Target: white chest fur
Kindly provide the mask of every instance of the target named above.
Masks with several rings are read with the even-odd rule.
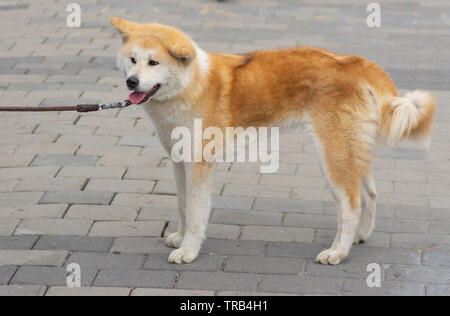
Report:
[[[179,102],[167,101],[165,102],[150,102],[145,105],[144,108],[154,124],[161,142],[167,152],[170,153],[170,150],[176,141],[171,139],[172,131],[178,127],[187,127],[192,133],[194,119],[191,114],[189,105]]]

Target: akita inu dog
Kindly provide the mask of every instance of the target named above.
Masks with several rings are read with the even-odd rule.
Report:
[[[261,127],[291,125],[295,122],[304,127],[313,137],[325,175],[338,206],[338,232],[332,247],[317,255],[317,262],[324,264],[339,264],[349,253],[352,244],[366,241],[372,233],[375,223],[376,191],[371,169],[374,150],[379,139],[393,145],[406,138],[429,139],[435,110],[435,100],[428,92],[414,91],[401,98],[389,75],[375,64],[361,57],[336,54],[323,49],[307,47],[273,51],[262,51],[239,55],[209,54],[196,45],[187,35],[173,27],[156,24],[139,24],[112,17],[111,22],[123,38],[123,45],[118,56],[118,66],[126,75],[126,84],[132,92],[129,98],[132,103],[143,105],[155,125],[162,144],[169,153],[173,143],[171,133],[174,128],[184,126],[192,129],[194,119],[202,119],[204,127]],[[178,232],[169,235],[166,240],[167,246],[178,248],[169,255],[169,263],[189,263],[196,259],[204,239],[211,206],[211,186],[214,164],[204,161],[191,163],[174,163],[174,172],[177,186],[180,218]]]

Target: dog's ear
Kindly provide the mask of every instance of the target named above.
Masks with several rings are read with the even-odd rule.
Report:
[[[169,52],[173,58],[177,59],[185,65],[189,65],[192,60],[196,57],[196,50],[193,44],[189,42],[175,42],[168,48]]]
[[[130,34],[134,32],[139,28],[139,24],[131,22],[124,19],[114,17],[110,19],[110,21],[113,26],[119,33],[121,35],[124,42],[128,41]]]

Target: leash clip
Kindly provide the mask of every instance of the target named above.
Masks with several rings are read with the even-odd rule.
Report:
[[[99,111],[100,110],[110,109],[127,107],[133,104],[127,99],[119,102],[115,102],[107,104],[99,104],[98,109],[99,107]]]

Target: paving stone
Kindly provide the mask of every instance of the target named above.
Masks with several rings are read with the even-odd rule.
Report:
[[[117,206],[95,205],[74,205],[69,208],[65,218],[78,219],[90,220],[99,221],[132,221],[136,219],[139,209],[135,207]]]
[[[164,241],[162,238],[126,237],[121,237],[115,239],[110,251],[113,253],[129,253],[133,254],[136,253],[141,254],[162,253],[169,254],[173,249],[165,246]]]
[[[155,181],[131,180],[124,180],[102,179],[91,179],[84,191],[108,192],[112,192],[119,193],[117,192],[132,193],[151,193],[155,185]]]
[[[116,270],[124,269],[131,270],[139,270],[143,265],[145,258],[144,256],[137,254],[122,254],[88,253],[84,253],[76,252],[71,255],[67,262],[68,264],[73,263],[79,264],[82,269],[86,268],[90,269],[101,270],[111,269]]]
[[[151,180],[172,179],[173,175],[172,171],[166,168],[143,167],[130,167],[127,171],[126,176],[125,174],[125,179],[142,180]]]
[[[396,220],[394,221],[390,219],[385,219],[381,218],[377,220],[377,221],[375,230],[381,232],[407,233],[428,233],[429,229],[429,224],[426,222],[417,221],[403,220]]]
[[[43,196],[43,192],[16,192],[12,193],[0,193],[0,203],[3,207],[12,206],[17,207],[21,207],[30,205],[37,204],[42,197]]]
[[[113,200],[114,194],[110,192],[104,192],[82,191],[54,191],[50,192],[46,192],[40,201],[40,204],[78,204],[101,205],[108,205]]]
[[[324,177],[310,177],[291,175],[266,174],[264,174],[261,178],[261,184],[266,185],[275,185],[293,187],[304,187],[325,188],[326,184]]]
[[[447,209],[431,209],[425,208],[409,207],[399,206],[396,211],[396,217],[400,218],[415,219],[424,220],[437,221],[441,220],[450,221],[450,215]]]
[[[52,143],[50,144],[28,144],[20,145],[16,151],[17,154],[63,154],[70,155],[74,154],[78,146],[73,144],[64,144]]]
[[[148,206],[142,208],[139,213],[137,220],[142,221],[149,220],[172,221],[177,221],[179,217],[179,212],[177,208],[169,208],[162,206]]]
[[[291,189],[287,187],[278,187],[258,185],[231,184],[227,184],[223,192],[223,195],[228,196],[240,196],[263,197],[284,198],[288,198],[290,195]]]
[[[322,250],[326,250],[323,248],[325,247],[315,244],[293,243],[281,242],[276,242],[272,243],[269,243],[267,247],[266,255],[274,257],[290,257],[295,258],[314,259]]]
[[[0,167],[4,168],[19,167],[24,167],[28,166],[33,159],[34,155],[27,154],[23,155],[19,154],[16,154],[12,155],[4,156],[0,157]]]
[[[422,254],[422,261],[424,265],[437,266],[450,266],[450,252],[448,251],[436,250],[424,250]]]
[[[176,186],[173,179],[169,180],[158,180],[153,190],[153,194],[155,194],[176,195],[177,191]],[[213,183],[211,189],[213,195],[218,195],[222,192],[223,185],[222,183]]]
[[[17,268],[12,266],[3,266],[5,267],[0,267],[0,285],[7,285],[9,281],[14,274]]]
[[[450,227],[449,223],[443,222],[441,223],[431,223],[429,230],[430,230],[430,233],[435,234],[450,234]]]
[[[0,286],[0,296],[4,297],[23,296],[42,296],[45,294],[46,290],[46,286],[40,286],[38,285],[32,286],[10,285],[8,286]]]
[[[46,267],[29,267],[25,266],[19,268],[10,282],[11,285],[34,285],[45,284],[49,286],[66,286],[67,277],[67,273],[65,268]],[[81,285],[84,287],[91,286],[97,272],[96,270],[86,269],[82,269],[81,274]]]
[[[423,283],[427,283],[450,284],[450,267],[435,267],[413,266],[391,266],[386,271],[386,280],[407,281],[418,282]]]
[[[176,272],[168,271],[153,271],[145,270],[147,271],[111,270],[104,270],[99,272],[95,280],[94,284],[96,287],[101,286],[114,287],[157,288],[171,288],[175,281],[176,277]]]
[[[165,222],[157,221],[148,221],[144,222],[95,222],[88,236],[97,237],[157,237],[161,235]]]
[[[430,284],[432,285],[427,285],[427,287],[426,292],[427,296],[449,296],[450,294],[450,285],[444,285],[434,284]]]
[[[212,199],[212,207],[216,209],[225,209],[223,208],[232,209],[239,209],[246,210],[251,209],[254,199],[255,198],[247,197],[233,197],[217,196],[213,196]]]
[[[92,135],[96,129],[93,127],[82,127],[77,125],[67,124],[43,123],[45,124],[39,124],[39,126],[34,133],[40,134],[38,133],[58,133],[63,134],[67,133],[69,134]],[[70,157],[70,153],[67,155],[60,155],[59,157],[55,155],[51,157],[51,161],[57,162],[59,161],[64,162],[67,166],[67,164],[76,165],[84,165],[84,163],[88,163],[90,160],[85,158],[88,156],[84,156],[84,159],[79,159],[73,158],[73,161],[71,163]],[[93,154],[88,154],[78,151],[77,153],[80,155],[95,155]],[[43,163],[47,163],[44,160]]]
[[[29,167],[25,168],[0,168],[0,179],[22,179],[26,178],[47,177],[53,177],[58,171],[60,167]]]
[[[21,207],[0,207],[0,218],[18,219],[35,218],[62,218],[63,215],[67,208],[67,205],[63,204],[55,204],[51,205],[32,205]]]
[[[0,222],[0,236],[8,236],[12,235],[14,231],[18,225],[19,224],[19,220],[11,219],[2,219]]]
[[[338,279],[316,276],[303,276],[281,275],[262,275],[259,291],[266,292],[275,292],[290,293],[306,295],[338,295],[340,287],[341,281]]]
[[[385,248],[377,247],[369,247],[363,244],[356,246],[352,247],[351,252],[347,260],[350,262],[354,261],[361,262],[375,262],[381,264],[396,264],[415,265],[419,264],[420,260],[420,255],[418,250],[412,249]]]
[[[304,263],[302,260],[291,258],[268,257],[248,256],[231,256],[226,262],[224,272],[239,272],[270,274],[297,274],[302,272],[304,268]]]
[[[294,214],[287,214],[283,220],[283,226],[292,227],[316,228],[327,229],[334,229],[337,225],[337,220],[336,216],[316,215]]]
[[[85,178],[43,178],[38,178],[36,179],[26,179],[22,180],[15,186],[14,191],[19,192],[45,191],[72,191],[81,190],[84,185],[87,181]]]
[[[162,158],[158,155],[149,155],[131,156],[129,155],[125,156],[122,154],[117,155],[113,155],[103,156],[98,162],[98,166],[107,167],[117,166],[138,167],[157,167]]]
[[[35,244],[39,237],[35,236],[13,236],[9,237],[3,236],[5,237],[0,237],[0,250],[31,250]]]
[[[132,296],[188,296],[192,297],[193,296],[214,296],[214,291],[191,290],[166,289],[141,289],[137,288],[139,289],[134,289],[131,295]]]
[[[101,136],[85,135],[65,134],[60,137],[59,137],[57,142],[59,143],[68,144],[89,145],[93,145],[97,143],[100,143],[110,145],[116,145],[118,140],[118,137],[108,136]],[[56,103],[61,103],[61,100],[56,100],[55,104]],[[49,105],[51,104],[46,104]]]
[[[20,145],[25,144],[46,143],[52,143],[53,141],[57,136],[58,135],[52,134],[32,134],[28,135],[15,135],[5,138],[0,139],[0,144],[16,144]]]
[[[113,242],[113,238],[95,237],[65,236],[41,236],[38,241],[34,247],[34,249],[39,250],[65,250],[75,252],[108,252]]]
[[[215,210],[212,215],[211,220],[212,223],[222,224],[241,225],[248,225],[275,226],[279,226],[281,222],[282,218],[282,214],[274,212],[262,212],[238,210],[237,211],[227,210]]]
[[[50,166],[54,165],[65,166],[93,166],[99,158],[96,156],[87,156],[79,155],[75,156],[71,155],[50,155],[40,155],[36,156],[34,160],[32,161],[31,166]]]
[[[69,253],[65,251],[49,251],[27,250],[0,250],[0,266],[50,266],[61,267],[65,261]]]
[[[450,236],[445,235],[423,234],[392,234],[391,246],[396,248],[419,249],[437,249],[450,250]]]
[[[118,146],[105,145],[99,144],[94,145],[82,145],[76,154],[87,155],[93,155],[97,156],[106,155],[137,155],[141,152],[141,148],[134,147]],[[77,130],[80,127],[76,126]],[[98,135],[98,130],[97,133]]]
[[[241,239],[248,240],[261,240],[270,241],[297,242],[312,243],[314,236],[314,230],[309,228],[299,228],[281,227],[259,226],[245,226],[242,234]]]
[[[182,272],[176,286],[177,289],[210,290],[223,290],[238,289],[241,291],[256,291],[258,278],[258,274],[238,273],[210,272],[189,272]]]
[[[245,255],[260,256],[264,254],[265,250],[265,243],[261,241],[243,240],[231,240],[211,239],[207,239],[203,244],[201,252],[211,254],[245,256]]]
[[[55,286],[49,288],[45,296],[78,296],[76,297],[85,296],[92,296],[96,297],[103,296],[129,296],[131,291],[129,288],[99,287],[87,287],[75,288],[61,287]]]
[[[323,214],[324,208],[323,202],[317,201],[292,200],[286,199],[277,199],[257,198],[253,209],[267,211],[273,211],[293,213],[310,214]]]
[[[115,197],[112,203],[114,205],[121,205],[136,206],[140,207],[145,206],[163,205],[166,207],[177,207],[177,197],[169,195],[150,195],[142,194],[122,193],[118,193]]]
[[[143,267],[144,269],[153,270],[163,270],[186,271],[209,271],[213,272],[215,271],[219,272],[222,266],[225,261],[224,257],[216,255],[202,254],[192,263],[183,265],[179,265],[173,264],[168,263],[168,254],[163,254],[151,253],[147,258]]]
[[[64,219],[66,220],[58,219],[24,219],[19,225],[15,231],[15,235],[59,235],[80,236],[86,236],[89,230],[92,225],[92,221],[82,220]]]
[[[63,169],[58,173],[58,177],[77,177],[98,178],[106,178],[121,179],[125,172],[126,171],[124,167],[80,167],[69,166],[61,168]]]

